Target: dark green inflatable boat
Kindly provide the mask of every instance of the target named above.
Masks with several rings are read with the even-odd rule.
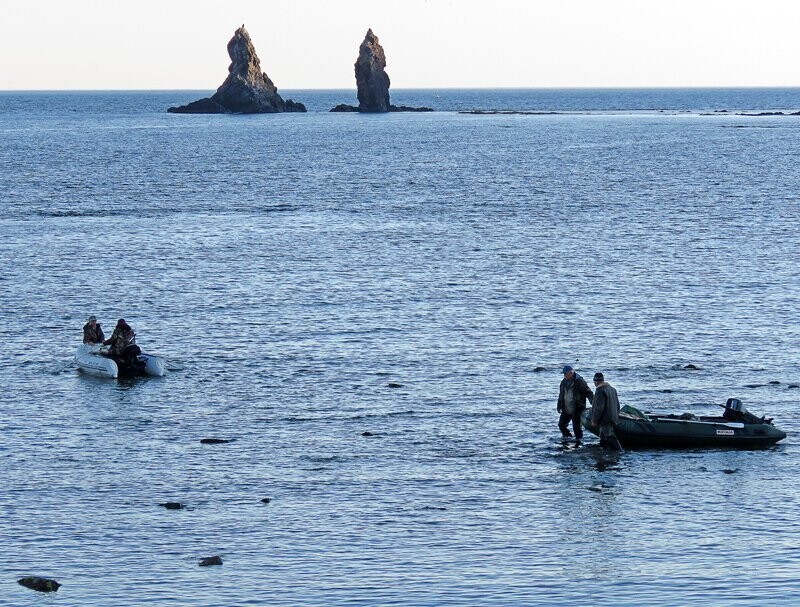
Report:
[[[723,406],[724,410],[722,417],[702,417],[687,413],[676,415],[647,414],[627,405],[620,410],[619,423],[614,430],[623,448],[698,448],[703,447],[722,448],[757,448],[770,446],[786,437],[786,433],[772,425],[772,419],[760,418],[748,412],[739,399],[730,398]],[[590,432],[596,435],[599,429],[590,427],[591,409],[587,409],[582,416],[583,426]]]

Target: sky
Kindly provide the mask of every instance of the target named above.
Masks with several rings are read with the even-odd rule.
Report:
[[[492,0],[415,0],[366,2],[362,0],[157,0],[3,0],[0,22],[0,90],[51,90],[216,89],[224,80],[229,62],[226,46],[236,28],[244,23],[255,45],[262,67],[280,89],[355,88],[353,64],[367,29],[371,27],[384,47],[392,88],[800,86],[800,34],[800,2],[785,0],[742,1],[738,0]]]

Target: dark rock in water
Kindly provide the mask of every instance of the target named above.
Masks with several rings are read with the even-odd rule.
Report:
[[[512,110],[484,110],[474,109],[472,110],[463,110],[458,112],[459,114],[480,115],[532,115],[536,116],[541,115],[559,115],[565,112],[549,111],[534,111]]]
[[[743,387],[750,388],[758,388],[762,386],[761,384],[747,384]]]
[[[175,107],[170,107],[167,111],[171,113],[202,114],[218,114],[227,113],[228,111],[225,107],[215,101],[211,98],[203,98],[183,106]]]
[[[385,70],[386,62],[384,51],[373,31],[369,28],[359,50],[359,55],[354,66],[357,86],[357,96],[359,103],[358,107],[345,104],[340,104],[331,109],[332,112],[352,112],[375,113],[398,112],[424,112],[433,111],[432,108],[423,107],[395,106],[391,104],[389,95],[390,79]]]
[[[388,112],[434,112],[433,108],[425,107],[397,106],[390,104]],[[355,106],[344,104],[339,104],[330,110],[330,112],[360,112],[361,110]]]
[[[765,112],[749,113],[738,113],[737,116],[749,116],[753,117],[766,116],[775,116],[794,115],[792,114],[786,114],[781,111],[763,111]]]
[[[688,364],[683,367],[683,368],[687,370],[699,370],[699,367],[693,364]]]
[[[339,104],[330,110],[330,112],[358,112],[359,108],[358,107],[346,104]]]
[[[223,561],[221,557],[217,555],[213,556],[204,558],[199,561],[199,566],[209,566],[222,565]]]
[[[18,584],[30,589],[41,592],[56,592],[61,585],[61,584],[54,580],[33,576],[25,577],[18,580]]]
[[[225,439],[209,438],[205,438],[200,440],[201,445],[202,444],[223,444],[232,442],[232,439]]]
[[[791,384],[789,385],[788,385],[787,389],[796,389],[800,388],[800,385],[796,384]]]
[[[542,366],[538,366],[533,369],[533,372],[541,372],[546,371],[546,368]]]
[[[664,393],[671,393],[674,391],[671,389],[662,389],[661,392]]]
[[[401,105],[400,106],[390,105],[389,112],[434,112],[433,108],[421,106],[422,107],[416,107]]]
[[[261,503],[267,504],[271,502],[272,501],[271,498],[267,497],[260,499]]]
[[[776,380],[771,380],[773,381],[769,381],[768,384],[773,385],[779,385],[780,383],[780,381]]]
[[[186,507],[182,504],[178,502],[168,502],[164,503],[161,503],[157,505],[164,507],[169,510],[179,510],[184,508]]]
[[[737,470],[739,469],[723,469],[722,472],[726,474],[733,474],[739,471]]]
[[[390,388],[402,388],[403,386],[404,385],[399,383],[393,382],[391,382],[386,385]]]
[[[306,112],[305,105],[288,100],[283,100],[273,83],[266,73],[261,71],[260,61],[247,31],[243,26],[236,30],[227,47],[228,53],[232,61],[229,67],[229,75],[211,98],[205,98],[182,106],[168,108],[169,113],[247,113]]]
[[[371,437],[375,435],[371,432],[367,431],[363,432],[361,434],[362,437]]]

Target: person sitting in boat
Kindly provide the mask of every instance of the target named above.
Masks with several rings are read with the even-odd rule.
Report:
[[[97,321],[96,316],[92,315],[88,318],[88,322],[83,326],[83,344],[93,345],[102,344],[105,339],[104,333],[100,325]]]
[[[138,366],[138,355],[141,354],[141,350],[135,343],[135,333],[130,325],[123,319],[119,319],[115,328],[110,338],[104,341],[104,345],[110,345],[108,355],[113,358],[129,366],[134,367]]]

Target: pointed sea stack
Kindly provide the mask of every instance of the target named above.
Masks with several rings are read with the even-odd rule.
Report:
[[[241,113],[245,114],[287,112],[306,112],[305,105],[289,100],[283,100],[269,77],[261,69],[260,62],[248,33],[243,24],[234,34],[227,46],[228,53],[232,61],[229,67],[229,75],[213,96],[196,101],[183,106],[169,108],[167,112],[176,113]]]
[[[370,27],[359,49],[359,55],[355,64],[355,74],[357,86],[357,95],[359,103],[357,107],[345,104],[338,105],[329,111],[336,112],[349,112],[380,113],[400,111],[434,111],[430,108],[420,107],[397,106],[391,105],[389,93],[390,79],[385,70],[386,64],[385,53],[377,38]]]
[[[359,49],[359,55],[354,66],[358,92],[359,112],[388,112],[390,107],[390,98],[389,93],[390,79],[385,70],[386,62],[384,50],[370,27]]]

